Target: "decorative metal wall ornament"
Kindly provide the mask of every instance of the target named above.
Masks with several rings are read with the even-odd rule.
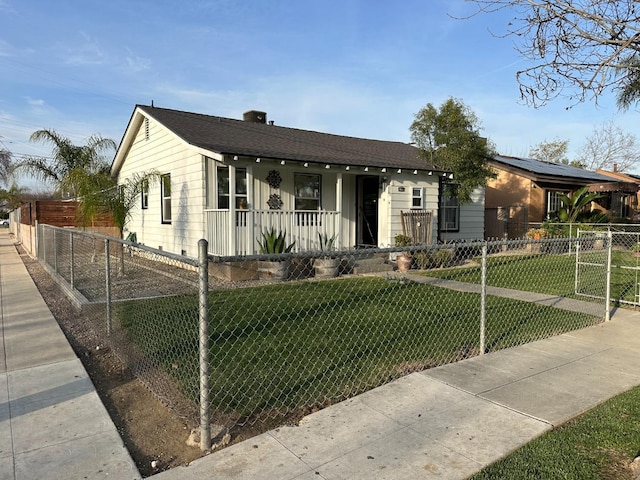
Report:
[[[275,189],[279,188],[282,181],[282,179],[278,171],[276,170],[271,170],[268,174],[266,179],[270,187]]]
[[[269,201],[268,199],[267,204],[271,210],[279,210],[283,207],[283,202],[280,196],[280,195],[274,193],[269,196]]]

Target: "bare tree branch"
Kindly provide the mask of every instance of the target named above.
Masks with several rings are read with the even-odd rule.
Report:
[[[597,103],[600,96],[608,89],[618,90],[624,88],[626,84],[618,72],[629,68],[628,59],[640,54],[640,3],[636,0],[469,0],[477,5],[478,9],[472,16],[486,13],[511,12],[513,17],[503,32],[495,35],[501,37],[512,37],[515,41],[515,48],[523,57],[531,61],[531,65],[515,73],[522,98],[533,106],[541,106],[558,97],[568,98],[571,105],[591,98]]]

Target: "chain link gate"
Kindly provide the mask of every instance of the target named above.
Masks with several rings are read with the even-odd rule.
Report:
[[[640,305],[640,233],[634,232],[622,232],[598,230],[578,230],[578,240],[576,244],[576,267],[575,294],[581,296],[607,300],[607,296],[618,305],[622,304],[636,306]],[[603,285],[596,280],[604,275],[608,281]]]

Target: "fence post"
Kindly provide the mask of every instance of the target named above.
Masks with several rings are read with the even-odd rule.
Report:
[[[74,259],[74,240],[75,236],[72,231],[71,233],[70,231],[70,281],[71,289],[74,290],[75,288],[75,280]]]
[[[199,284],[199,348],[200,370],[200,447],[203,452],[210,448],[211,440],[211,434],[209,414],[210,401],[209,382],[209,330],[208,307],[208,241],[203,239],[198,240]]]
[[[611,279],[612,257],[612,233],[610,229],[607,233],[608,245],[607,255],[606,276],[606,283],[605,306],[605,322],[610,321],[610,310],[611,288]]]
[[[57,238],[57,230],[53,228],[53,240],[54,260],[54,270],[57,274],[58,272],[58,259]]]
[[[111,309],[111,290],[110,273],[110,269],[109,240],[105,238],[105,282],[106,304],[106,325],[107,335],[111,335],[112,324]]]
[[[487,286],[486,282],[487,272],[487,242],[484,242],[482,249],[481,288],[480,334],[480,355],[485,354],[486,344],[486,306]]]

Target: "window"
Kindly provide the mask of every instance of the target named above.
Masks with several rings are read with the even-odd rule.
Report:
[[[564,194],[564,192],[556,191],[547,191],[547,214],[552,216],[558,212],[562,207],[563,204],[561,200],[560,196]]]
[[[457,186],[455,184],[443,183],[441,186],[440,209],[440,231],[459,231],[460,209],[459,199],[456,196],[456,190]]]
[[[142,181],[141,186],[141,208],[144,209],[148,209],[149,201],[149,181],[146,179]]]
[[[321,175],[303,174],[294,174],[295,210],[321,210]]]
[[[419,187],[413,187],[412,190],[412,198],[411,209],[423,209],[424,207],[424,203],[423,188]]]
[[[161,215],[163,224],[170,224],[172,219],[171,212],[171,174],[166,174],[161,176]]]
[[[229,170],[225,167],[218,167],[217,172],[218,198],[218,209],[229,209],[229,200],[230,196],[229,189]],[[236,209],[245,209],[248,207],[247,198],[247,186],[246,169],[241,168],[237,168],[235,172],[235,183]]]

